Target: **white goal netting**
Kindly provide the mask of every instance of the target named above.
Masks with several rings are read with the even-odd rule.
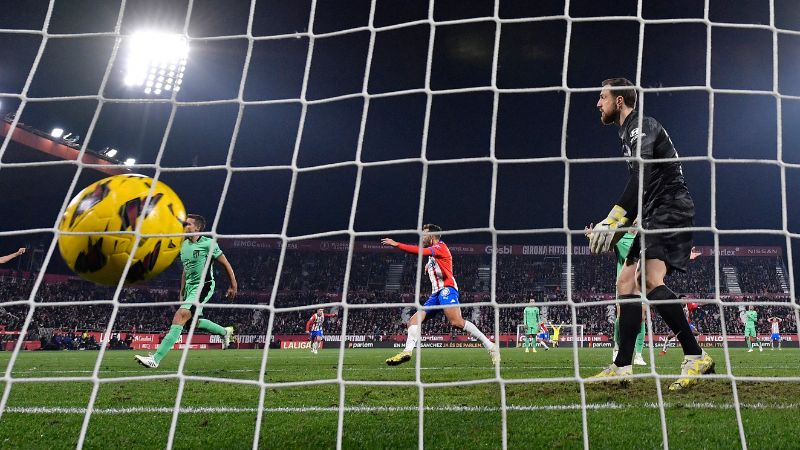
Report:
[[[59,166],[74,168],[65,189],[48,193],[60,199],[57,211],[40,212],[54,223],[0,231],[3,240],[14,241],[47,234],[48,245],[31,253],[24,298],[0,298],[0,321],[19,324],[4,344],[11,350],[3,375],[0,422],[11,414],[44,413],[12,404],[19,386],[30,383],[88,383],[92,386],[85,409],[52,409],[54,413],[84,414],[76,444],[83,449],[96,415],[116,413],[98,399],[104,384],[165,380],[178,383],[173,407],[135,410],[171,414],[165,447],[178,445],[180,416],[205,409],[185,405],[186,385],[197,382],[230,383],[258,390],[255,406],[239,409],[218,398],[222,408],[207,413],[255,412],[252,448],[260,448],[270,413],[335,411],[335,447],[347,447],[349,412],[413,412],[417,446],[437,447],[436,423],[426,419],[426,414],[491,412],[499,422],[493,447],[514,448],[512,434],[525,432],[511,413],[578,410],[580,417],[573,430],[583,448],[595,447],[592,411],[628,408],[624,393],[615,404],[599,403],[586,380],[601,369],[589,352],[603,352],[588,336],[611,347],[605,307],[615,303],[612,292],[596,287],[613,276],[613,261],[586,254],[583,224],[597,220],[624,187],[627,172],[613,172],[629,160],[644,166],[642,158],[620,158],[614,135],[581,135],[581,128],[598,127],[594,106],[603,78],[626,75],[637,86],[640,110],[657,118],[666,110],[685,112],[691,120],[665,125],[676,141],[691,190],[699,186],[696,238],[706,245],[700,270],[707,284],[696,290],[690,278],[675,281],[696,295],[680,301],[700,303],[702,326],[710,327],[718,372],[706,377],[721,385],[731,401],[705,403],[686,394],[672,400],[661,386],[678,378],[677,362],[657,363],[657,348],[667,331],[646,300],[648,366],[635,373],[634,380],[654,388],[640,407],[658,411],[661,446],[668,448],[678,432],[670,423],[670,408],[688,403],[690,408],[733,410],[737,444],[746,449],[751,435],[743,416],[754,401],[740,398],[741,383],[798,383],[798,375],[738,367],[739,308],[755,304],[762,312],[758,335],[769,342],[768,316],[781,316],[786,350],[800,339],[800,311],[795,301],[793,242],[792,174],[800,165],[785,143],[792,139],[784,110],[795,112],[800,91],[781,78],[800,37],[800,27],[785,29],[776,10],[784,3],[769,0],[760,23],[738,23],[715,14],[710,0],[705,0],[695,16],[663,18],[645,11],[649,2],[639,0],[631,11],[605,13],[567,0],[555,12],[535,13],[503,1],[487,2],[486,13],[460,14],[456,2],[429,1],[420,17],[397,11],[398,21],[384,19],[391,2],[359,1],[364,23],[337,27],[334,2],[246,2],[240,31],[202,34],[194,28],[210,2],[187,1],[175,33],[188,45],[188,56],[170,72],[139,73],[150,92],[123,95],[124,53],[134,31],[126,16],[147,17],[139,1],[122,0],[107,30],[72,32],[51,29],[53,16],[68,3],[51,0],[42,11],[41,27],[0,25],[0,35],[39,40],[18,90],[0,92],[6,119],[0,155],[0,175]],[[119,284],[107,297],[75,294],[48,301],[48,269],[57,259],[58,221],[71,198],[85,186],[88,172],[113,167],[149,174],[207,200],[210,219],[206,231],[227,252],[226,241],[273,246],[273,264],[252,252],[236,260],[253,295],[243,302],[206,304],[206,312],[228,311],[264,328],[248,344],[256,344],[258,365],[249,379],[190,371],[193,348],[184,344],[169,356],[180,360],[174,372],[108,372],[109,344],[119,330],[118,318],[135,310],[180,304],[166,292],[152,300]],[[414,308],[399,312],[428,293],[421,254],[412,263],[386,258],[381,272],[357,253],[387,235],[422,245],[422,226],[439,222],[453,251],[457,278],[464,287],[464,315],[502,348],[503,362],[479,376],[431,378],[446,361],[426,337],[426,324],[412,360],[413,376],[397,380],[378,373],[381,357],[356,377],[349,358],[361,343],[351,336],[403,335],[396,322],[390,334],[364,324],[370,314],[407,319]],[[54,335],[36,313],[90,305],[106,308],[108,318],[91,370],[54,376],[18,370],[31,334]],[[327,337],[327,349],[337,349],[325,377],[275,381],[272,371],[290,370],[270,344],[292,324],[303,322],[319,308],[337,308],[336,333]],[[54,104],[68,115],[70,102],[94,102],[83,138],[57,141],[77,151],[77,158],[12,159],[16,129],[49,140],[25,119]],[[104,55],[93,93],[50,85],[45,96],[30,93],[52,58],[47,53],[68,41],[103,40],[94,57]],[[147,158],[109,167],[111,147],[98,151],[110,128],[137,124],[103,120],[118,107],[139,105],[144,123],[159,114],[165,125]],[[553,321],[565,321],[557,363],[517,359],[522,313],[531,292]],[[767,122],[769,155],[717,151],[732,144],[714,132],[731,110],[753,107],[731,99],[768,99],[767,111],[747,112]],[[757,206],[732,201],[760,183],[776,185],[772,221],[718,222],[718,211],[734,206],[758,217]],[[408,406],[352,406],[348,392],[366,387],[408,389],[416,394]],[[334,404],[268,407],[275,390],[335,386]],[[219,63],[235,81],[229,93],[202,67],[192,65],[196,47],[225,54],[227,42],[238,43],[239,56]],[[438,389],[496,387],[498,399],[490,405],[429,404]],[[722,65],[728,54],[714,44],[739,33],[751,33],[769,44],[769,51]],[[537,389],[544,384],[578,387],[571,403],[519,404],[520,387]],[[253,30],[268,21],[273,8],[299,9],[306,23],[294,30],[259,34]],[[703,37],[699,46],[680,40],[691,67],[672,67],[682,61],[657,45],[656,33],[678,37],[689,28]],[[656,84],[645,73],[656,58],[665,59],[663,70],[696,73],[693,82]],[[741,244],[746,237],[772,239],[767,267],[721,249],[762,248],[761,244]],[[767,82],[746,88],[716,77],[738,65]],[[326,262],[315,256],[297,264],[297,253],[314,240],[322,253],[346,241],[340,256]],[[174,136],[189,127],[187,146],[216,146],[180,164]],[[741,167],[756,167],[765,178],[745,181],[740,193],[720,188],[719,179],[742,177]],[[595,72],[595,41],[629,40]],[[458,243],[472,240],[483,254],[460,270]],[[392,51],[421,55],[412,71],[392,70]],[[535,255],[524,242],[541,243],[545,257],[529,263],[505,254]],[[336,120],[319,118],[324,107],[330,116],[351,116],[358,126],[344,131]],[[195,131],[183,113],[191,107],[209,120]],[[303,58],[275,57],[278,48],[294,48],[301,42]],[[362,49],[361,59],[346,57],[330,43],[336,38],[339,46]],[[449,221],[448,207],[486,219]],[[337,284],[313,278],[321,270],[342,275]],[[412,30],[428,34],[420,46],[402,33]],[[453,333],[445,342],[474,345],[463,333]],[[285,98],[274,92],[282,86],[296,87],[298,94]],[[370,214],[387,220],[371,227],[360,222]],[[2,283],[18,283],[18,274],[2,272]],[[194,338],[199,317],[193,317],[185,340]],[[11,190],[2,194],[23,204],[27,197]],[[349,200],[343,204],[334,200],[344,184]],[[355,102],[357,114],[335,108],[348,102]],[[465,372],[476,363],[460,361],[452,365]],[[238,228],[230,224],[250,219],[257,225]],[[612,22],[626,32],[595,28]],[[264,128],[263,135],[253,134],[250,119]],[[222,138],[212,135],[216,126],[231,131]],[[739,289],[765,278],[771,285]],[[378,275],[356,283],[359,274],[373,271]],[[708,131],[700,136],[686,129],[697,125]],[[703,146],[683,153],[684,141]],[[383,126],[369,127],[376,116],[385,117]],[[383,183],[384,178],[405,178],[408,183]],[[214,178],[213,182],[188,181],[190,176]],[[418,115],[408,119],[405,100]],[[164,332],[172,317],[159,317]],[[276,108],[263,116],[254,113],[261,108]],[[382,133],[396,135],[398,143],[381,137]],[[358,67],[358,84],[348,77]],[[294,293],[304,301],[286,302]],[[610,360],[610,349],[596,360]],[[329,139],[340,132],[351,138]]]

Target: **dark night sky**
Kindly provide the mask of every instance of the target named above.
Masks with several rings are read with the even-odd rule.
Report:
[[[711,88],[768,91],[752,95],[714,93],[713,130],[709,130],[709,92],[703,89],[643,95],[644,113],[658,119],[668,130],[681,156],[706,156],[711,132],[714,158],[777,159],[778,137],[782,138],[784,163],[800,164],[800,99],[773,95],[773,33],[769,30],[712,26],[711,32]],[[426,94],[418,93],[370,98],[360,160],[367,162],[419,157],[426,141],[426,157],[433,161],[490,156],[493,95],[491,91],[433,95],[427,141],[423,140]],[[499,229],[562,227],[563,207],[569,202],[568,226],[574,230],[603,218],[623,188],[627,174],[623,162],[570,163],[569,199],[564,199],[565,163],[501,164],[498,170],[495,226]],[[502,160],[560,156],[566,92],[500,93],[494,154]],[[502,24],[496,85],[502,89],[561,86],[567,21],[556,18],[544,21]],[[635,79],[640,23],[629,20],[577,21],[572,24],[566,78],[568,88],[592,88],[611,75]],[[716,165],[716,218],[719,229],[781,228],[780,167],[763,164]],[[424,220],[451,229],[489,226],[492,164],[485,162],[429,165]],[[706,77],[707,26],[701,23],[661,23],[645,25],[641,78],[642,87],[704,86]],[[50,38],[27,97],[96,95],[113,46],[113,36]],[[430,83],[433,90],[490,86],[496,23],[488,19],[467,24],[436,25]],[[416,227],[423,167],[419,162],[364,168],[355,223],[357,232]],[[160,162],[163,168],[225,165],[238,108],[236,103],[179,107]],[[233,172],[218,233],[279,233],[283,222],[291,176],[289,170]],[[0,167],[3,215],[0,230],[53,226],[75,168],[29,169]],[[290,164],[302,110],[299,101],[245,106],[231,161],[234,168]],[[300,173],[288,228],[290,236],[347,228],[358,170],[353,166]],[[308,105],[297,161],[299,168],[355,160],[365,99],[358,97]],[[89,148],[112,146],[141,163],[155,163],[171,109],[164,103],[104,103]],[[424,87],[430,25],[420,24],[377,32],[367,88],[370,95]],[[255,41],[242,98],[247,101],[299,99],[309,43],[307,36]],[[315,39],[306,99],[317,100],[362,92],[370,33],[361,31]],[[246,38],[223,40],[193,40],[180,101],[205,101],[237,97],[247,50]],[[597,92],[571,93],[565,144],[567,158],[620,157],[615,127],[602,127],[595,107]],[[795,32],[777,34],[778,94],[800,98],[800,9],[794,0],[775,0],[775,26]],[[49,33],[113,32],[121,2],[108,0],[56,0]],[[249,0],[196,0],[187,30],[192,38],[246,34]],[[93,99],[27,103],[20,117],[24,123],[45,131],[58,126],[84,137],[98,105]],[[0,33],[0,94],[20,94],[42,39],[38,34]],[[189,210],[214,218],[227,171],[163,172],[160,176],[181,195]],[[261,0],[256,3],[252,32],[255,37],[307,32],[311,0]],[[188,0],[128,0],[121,34],[146,28],[181,32],[185,22]],[[317,1],[313,33],[326,33],[368,25],[370,0]],[[709,18],[716,22],[769,25],[769,1],[711,0]],[[0,28],[41,30],[49,1],[2,1]],[[711,225],[711,164],[706,161],[683,163],[697,206],[696,225]],[[377,1],[374,23],[378,28],[427,18],[427,0]],[[644,1],[641,9],[644,19],[703,18],[703,0]],[[503,0],[499,9],[501,19],[564,15],[563,0]],[[575,18],[636,15],[637,1],[572,0],[569,15]],[[492,16],[494,1],[438,0],[434,6],[435,21]],[[786,169],[789,230],[800,233],[800,169]],[[103,96],[110,99],[145,98],[122,84],[125,47],[121,47]],[[721,235],[721,244],[786,245],[782,237]],[[26,161],[25,151],[9,149],[1,162]],[[519,237],[523,241],[564,242],[564,235]],[[4,97],[0,109],[4,115],[19,107],[19,99]],[[85,172],[78,184],[82,186],[101,176]],[[698,244],[712,243],[710,234],[697,233]],[[1,247],[14,248],[19,238],[6,237]],[[458,240],[483,240],[487,237],[472,235]]]

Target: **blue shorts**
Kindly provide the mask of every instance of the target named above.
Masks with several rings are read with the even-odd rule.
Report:
[[[311,331],[311,338],[318,337],[322,338],[323,337],[323,333],[322,330],[319,330],[315,331]]]
[[[539,333],[538,336],[538,338],[545,340],[550,340],[550,334],[548,333]]]
[[[694,333],[696,330],[696,326],[695,328],[694,324],[690,323],[689,325],[690,327],[690,331]]]
[[[778,333],[772,333],[771,338],[771,340],[780,340],[780,334]]]
[[[430,296],[423,306],[425,307],[441,305],[442,306],[459,306],[459,292],[451,287],[445,287]],[[429,309],[423,308],[423,311],[427,314],[426,318],[435,316],[436,315],[442,313],[443,309]]]

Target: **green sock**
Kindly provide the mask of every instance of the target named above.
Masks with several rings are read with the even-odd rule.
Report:
[[[619,344],[619,320],[618,318],[614,320],[613,333],[614,344],[617,348]]]
[[[226,333],[225,328],[213,322],[206,319],[199,319],[197,327],[202,330],[208,331],[214,334],[224,336]]]
[[[524,348],[528,348],[528,339],[525,335],[523,338],[522,347]]]
[[[646,331],[645,324],[646,323],[642,322],[640,331],[636,338],[635,345],[635,354],[641,354],[643,349],[645,339]]]
[[[159,345],[156,352],[153,356],[156,363],[160,363],[160,362],[172,348],[175,343],[179,338],[183,330],[183,326],[179,325],[171,325],[170,330],[165,336]]]
[[[748,337],[747,339],[746,337],[747,345],[747,346],[749,350],[752,349],[752,339]]]

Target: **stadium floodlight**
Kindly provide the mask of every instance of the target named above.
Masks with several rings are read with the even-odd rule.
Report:
[[[137,161],[133,158],[128,158],[124,161],[124,165],[129,166],[133,166],[136,162]]]
[[[50,134],[52,137],[56,138],[60,138],[62,137],[64,133],[64,129],[60,128],[53,128]]]
[[[161,94],[161,89],[152,89],[153,82],[158,76],[162,82],[168,68],[172,71],[177,70],[184,72],[188,57],[189,47],[187,39],[182,35],[151,32],[134,33],[129,38],[129,54],[125,74],[124,83],[129,86],[142,87],[145,94]],[[166,90],[179,91],[179,86],[174,83],[170,82]]]

